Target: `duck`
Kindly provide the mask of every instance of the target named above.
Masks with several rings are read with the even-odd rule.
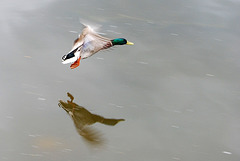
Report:
[[[120,38],[110,39],[102,36],[97,33],[89,26],[85,26],[78,38],[74,41],[72,49],[70,50],[68,54],[64,55],[62,58],[62,63],[65,64],[71,63],[70,68],[72,69],[76,68],[80,65],[80,61],[81,59],[85,59],[93,55],[101,50],[107,49],[113,46],[118,45],[133,45],[135,44],[129,41],[124,38]]]

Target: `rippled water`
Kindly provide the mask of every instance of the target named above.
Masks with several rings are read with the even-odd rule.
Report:
[[[115,1],[98,0],[88,1],[66,1],[62,0],[42,1],[19,0],[14,2],[2,0],[0,10],[1,55],[0,60],[0,99],[1,103],[0,114],[0,160],[16,160],[20,161],[45,160],[71,161],[78,160],[136,160],[140,161],[153,160],[176,161],[180,160],[189,161],[215,160],[220,161],[238,161],[240,157],[240,109],[240,74],[240,29],[240,0],[197,0],[193,1],[185,0]],[[101,26],[99,32],[110,38],[124,37],[136,44],[132,46],[120,46],[108,51],[102,51],[90,58],[83,60],[77,69],[71,70],[69,66],[61,64],[61,57],[70,50],[73,41],[83,29],[82,19]],[[91,113],[107,118],[126,120],[112,126],[96,123],[89,126],[100,133],[104,143],[100,146],[92,145],[77,132],[72,118],[68,115],[64,109],[58,106],[59,100],[68,101],[67,92],[71,93],[75,98],[74,102]]]

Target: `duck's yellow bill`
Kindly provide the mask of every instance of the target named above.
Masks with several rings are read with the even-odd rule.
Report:
[[[125,44],[130,45],[134,45],[134,43],[127,41],[127,43]]]

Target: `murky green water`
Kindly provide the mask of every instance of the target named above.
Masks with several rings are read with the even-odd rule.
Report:
[[[240,0],[198,0],[194,1],[186,0],[115,1],[98,0],[88,1],[66,1],[62,0],[42,1],[19,0],[14,2],[3,0],[0,6],[0,24],[1,42],[0,73],[1,77],[0,88],[0,160],[36,161],[49,160],[67,161],[82,160],[99,160],[178,161],[200,161],[204,160],[231,161],[238,161],[240,157],[240,109],[240,74],[240,29]],[[115,47],[111,50],[98,53],[92,57],[83,60],[77,69],[71,70],[68,65],[61,64],[61,57],[70,50],[73,41],[83,28],[79,20],[85,20],[102,26],[99,32],[110,38],[124,37],[136,44],[132,46],[125,46]],[[74,102],[92,114],[111,119],[125,119],[114,126],[107,126],[98,122],[89,126],[99,134],[104,143],[100,145],[95,145],[88,142],[76,129],[74,120],[68,115],[64,109],[58,106],[59,100],[67,101],[67,91],[75,97]]]

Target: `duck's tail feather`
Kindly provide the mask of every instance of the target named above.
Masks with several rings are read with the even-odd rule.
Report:
[[[77,48],[69,52],[68,54],[63,56],[62,59],[62,63],[65,64],[72,63],[76,61],[80,56],[80,52],[79,48],[81,47],[77,47]]]

